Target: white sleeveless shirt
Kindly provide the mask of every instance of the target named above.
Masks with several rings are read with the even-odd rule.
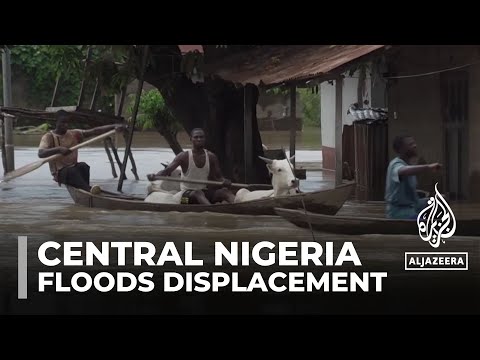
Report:
[[[188,168],[186,174],[182,174],[181,179],[198,180],[207,180],[210,172],[210,168],[208,152],[204,148],[206,158],[205,165],[201,168],[197,167],[194,161],[193,156],[192,150],[188,150],[188,158],[189,156]],[[208,186],[204,184],[184,183],[180,183],[180,188],[182,191],[189,190],[197,190],[204,189]]]

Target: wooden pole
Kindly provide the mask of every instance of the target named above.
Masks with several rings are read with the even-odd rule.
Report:
[[[6,115],[4,117],[4,125],[3,129],[4,133],[4,145],[6,157],[6,167],[5,171],[8,172],[15,170],[14,158],[13,125],[14,116]],[[10,51],[8,48],[4,48],[2,55],[2,63],[3,85],[3,103],[4,107],[8,107],[12,106],[11,79],[11,68]]]
[[[132,116],[132,122],[130,126],[128,140],[126,144],[126,148],[122,165],[121,174],[118,185],[117,190],[121,192],[123,184],[123,177],[125,173],[128,157],[131,147],[136,120],[140,101],[141,93],[143,88],[144,78],[144,74],[146,66],[148,54],[149,46],[145,45],[143,49],[142,64],[139,76],[137,92],[134,106]]]
[[[343,124],[342,109],[343,87],[343,79],[340,75],[335,82],[336,97],[335,106],[335,182],[336,186],[341,185],[343,176],[342,155],[342,134]]]
[[[117,178],[117,176],[118,176],[116,172],[115,166],[111,153],[109,149],[109,145],[111,144],[111,138],[109,137],[105,139],[104,140],[104,147],[111,166],[113,178]],[[108,141],[109,139],[110,141],[110,142]]]
[[[128,154],[129,159],[132,165],[132,169],[131,170],[136,180],[140,180],[138,175],[135,161],[133,157],[132,151],[130,150]],[[118,112],[117,116],[121,116],[122,110],[123,112],[124,103],[126,95],[126,86],[122,88],[122,89],[119,107],[118,108]],[[127,134],[123,133],[124,139],[126,144],[128,141]],[[126,180],[126,176],[125,174],[125,178]]]
[[[296,131],[297,127],[296,118],[296,85],[291,85],[290,90],[290,115],[291,119],[290,132],[290,157],[294,156],[295,154],[296,148],[295,150],[296,144]],[[291,162],[292,163],[294,170],[295,168],[295,157]]]
[[[4,172],[4,176],[7,172],[7,161],[5,145],[4,126],[4,121],[3,117],[0,117],[0,121],[1,127],[0,131],[1,131],[0,141],[0,145],[2,153],[2,159]]]
[[[116,161],[120,169],[121,169],[122,165],[122,163],[120,159],[118,154],[117,149],[111,138],[112,137],[109,137],[105,139],[107,143],[107,146],[110,146],[114,155]],[[128,179],[127,178],[125,174],[124,175],[124,180]],[[115,177],[117,177],[116,174]]]
[[[117,111],[117,116],[121,116],[121,113],[122,115],[125,100],[126,94],[127,89],[126,86],[124,86],[121,91],[120,100]]]
[[[57,77],[55,85],[54,90],[52,97],[50,106],[53,107],[56,99],[57,91],[61,75],[59,74]]]
[[[126,96],[127,87],[125,85],[121,90],[120,94],[116,94],[115,97],[115,113],[117,117],[121,117],[123,110],[124,105],[124,101]],[[118,147],[118,143],[119,135],[117,132],[116,134],[114,143],[116,147]],[[121,167],[120,162],[119,165]]]
[[[94,111],[95,109],[96,104],[98,96],[99,79],[97,78],[91,102],[90,106],[90,110]]]
[[[7,182],[13,179],[34,171],[45,164],[55,160],[62,156],[62,154],[55,154],[42,159],[41,159],[29,164],[23,166],[17,169],[6,174],[6,175],[1,182]],[[72,151],[81,148],[114,134],[116,130],[112,129],[112,130],[88,140],[82,142],[68,149]]]
[[[16,117],[5,114],[4,119],[4,124],[3,128],[4,134],[4,144],[6,160],[6,166],[5,171],[8,172],[15,170],[15,154],[13,140],[13,121]],[[3,85],[3,106],[7,107],[12,105],[12,77],[10,55],[10,49],[4,47],[2,55],[2,63]]]
[[[253,165],[253,147],[252,124],[252,120],[253,116],[252,109],[252,85],[246,84],[244,88],[244,167],[244,178],[245,183],[251,182]]]
[[[109,137],[105,139],[106,145],[112,148],[113,155],[118,165],[118,168],[121,169],[122,167],[122,161],[121,161],[117,151],[118,137],[119,133],[115,133],[115,141],[114,141]],[[115,105],[115,111],[118,117],[122,116],[123,106],[125,98],[125,95],[127,91],[127,87],[125,85],[122,89],[120,96],[120,101],[116,102]],[[124,180],[127,180],[127,176],[128,175],[124,174]],[[115,96],[115,100],[117,100],[117,96]],[[135,171],[136,173],[136,169],[135,167]]]
[[[5,150],[7,162],[7,172],[11,172],[11,171],[15,170],[14,153],[14,144],[13,125],[15,117],[7,114],[4,117],[4,128],[5,136],[4,134],[5,146]]]
[[[109,145],[111,148],[114,155],[116,161],[120,170],[122,167],[122,163],[120,159],[117,151],[118,143],[118,138],[119,134],[117,132],[115,135],[115,142],[113,142],[111,138],[107,138],[106,141],[108,141]],[[115,110],[116,110],[116,114],[119,118],[121,116],[123,109],[125,96],[126,94],[126,86],[122,88],[120,96],[120,100]],[[133,160],[133,156],[131,156],[130,159],[132,162],[132,166],[135,166],[135,171],[134,176],[135,174],[138,181],[138,176],[136,173],[136,168],[135,164]],[[127,178],[125,173],[124,176],[124,180],[128,179]]]
[[[11,82],[11,66],[10,51],[8,48],[4,48],[2,54],[2,63],[3,85],[3,106],[8,107],[12,106]]]
[[[134,160],[133,155],[131,151],[131,149],[129,149],[128,153],[128,157],[132,165],[132,166],[131,170],[134,175],[135,179],[138,180],[139,180],[139,177],[137,171],[136,164]],[[124,134],[124,138],[126,143],[128,142],[128,139],[126,134]]]

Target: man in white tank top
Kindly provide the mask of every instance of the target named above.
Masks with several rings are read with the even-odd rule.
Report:
[[[147,177],[150,181],[156,180],[156,175],[161,176],[169,176],[179,166],[181,166],[182,172],[182,179],[189,180],[210,180],[223,182],[222,187],[207,187],[207,185],[182,182],[180,187],[183,192],[181,203],[188,204],[210,204],[225,201],[233,204],[235,196],[229,189],[231,181],[223,177],[217,156],[204,148],[205,144],[205,134],[203,129],[196,128],[191,131],[190,137],[192,144],[192,149],[178,154],[172,162],[163,170],[155,174],[148,174]]]

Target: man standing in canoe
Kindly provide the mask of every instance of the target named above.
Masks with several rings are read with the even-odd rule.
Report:
[[[206,205],[218,202],[226,201],[233,204],[235,198],[234,194],[228,189],[231,185],[231,181],[223,177],[217,156],[213,153],[205,149],[205,134],[203,129],[196,128],[191,131],[190,138],[192,145],[192,149],[178,154],[172,162],[163,170],[155,174],[147,174],[148,180],[152,181],[156,180],[156,176],[169,176],[179,165],[182,170],[182,174],[181,178],[187,180],[199,180],[203,181],[208,180],[219,181],[223,183],[222,188],[208,187],[203,184],[196,184],[184,182],[180,183],[180,188],[183,193],[181,200],[181,204],[202,204]]]
[[[417,192],[417,182],[416,175],[422,173],[439,171],[443,165],[438,163],[434,163],[422,165],[411,165],[413,159],[417,157],[417,146],[413,136],[397,136],[394,140],[393,147],[398,156],[393,159],[390,163],[387,170],[385,198],[386,204],[386,214],[387,218],[398,219],[416,219],[419,213],[426,205],[426,199],[419,199]]]
[[[121,131],[125,130],[125,125],[121,124],[108,125],[86,130],[74,129],[68,130],[68,121],[71,116],[69,113],[63,110],[59,110],[56,114],[56,128],[53,130],[44,134],[40,142],[38,153],[39,158],[45,158],[57,154],[62,154],[63,156],[49,163],[51,173],[55,181],[59,184],[65,184],[94,193],[99,193],[100,189],[98,186],[90,187],[90,167],[84,162],[78,162],[78,150],[71,151],[70,148],[82,142],[87,138],[100,135],[114,129]]]

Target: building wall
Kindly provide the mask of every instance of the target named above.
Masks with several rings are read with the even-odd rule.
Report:
[[[387,81],[380,77],[380,74],[376,74],[371,80],[371,106],[374,108],[386,108],[388,100],[387,99],[387,94],[386,87]]]
[[[480,102],[477,100],[480,99],[480,65],[470,67],[470,75],[469,82],[470,86],[469,90],[469,102],[470,106],[469,111],[469,179],[468,181],[469,185],[469,199],[473,201],[480,201]]]
[[[410,135],[414,137],[416,141],[420,162],[443,162],[444,158],[443,151],[443,131],[441,118],[440,95],[440,81],[439,76],[432,76],[423,78],[403,79],[392,85],[389,92],[389,113],[388,128],[389,160],[396,156],[391,144],[393,144],[393,139],[398,135]],[[428,178],[441,182],[441,176],[433,177],[418,176],[419,183],[419,187],[426,190],[431,190],[431,184],[428,183]]]
[[[389,144],[392,144],[393,139],[397,134],[408,133],[416,138],[420,161],[445,163],[445,153],[444,129],[441,97],[440,74],[390,80],[388,85],[389,131]],[[473,63],[480,60],[480,46],[403,46],[390,62],[390,73],[400,75],[423,74]],[[468,163],[468,182],[467,195],[470,200],[480,200],[480,133],[480,105],[477,100],[480,95],[480,65],[465,67],[461,70],[468,71],[469,88],[468,115]],[[445,187],[445,174],[424,174],[419,177],[419,187],[429,191],[434,191],[434,185],[438,180],[441,191],[449,191]],[[393,158],[395,154],[390,145],[389,150],[389,158]]]

